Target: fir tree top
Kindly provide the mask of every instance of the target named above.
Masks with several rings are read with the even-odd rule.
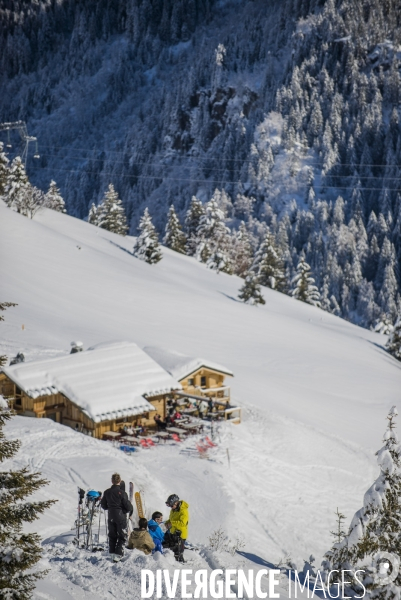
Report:
[[[292,296],[297,299],[315,306],[320,307],[320,294],[313,278],[311,275],[311,268],[302,256],[299,261],[296,274],[292,281],[293,287]]]
[[[115,190],[113,184],[110,184],[101,203],[97,208],[96,215],[96,223],[99,227],[120,235],[124,236],[127,234],[128,228],[127,221],[124,208],[118,194]]]
[[[162,254],[158,240],[158,236],[147,207],[145,210],[143,216],[141,217],[138,229],[140,233],[133,248],[134,255],[143,260],[149,264],[155,264],[162,259]]]
[[[168,214],[168,218],[165,230],[164,244],[169,248],[177,252],[181,253],[185,253],[185,249],[186,239],[185,235],[182,230],[182,228],[175,210],[174,205],[171,205]]]

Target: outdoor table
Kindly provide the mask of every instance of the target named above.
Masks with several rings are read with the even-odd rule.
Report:
[[[125,443],[134,445],[138,445],[138,439],[132,436],[124,436],[118,441],[121,441]]]
[[[107,437],[111,439],[116,439],[120,437],[122,435],[118,432],[108,431],[110,432],[105,432],[103,435],[103,437]]]
[[[198,411],[198,408],[194,407],[193,408],[189,408],[184,410],[183,413],[184,414],[189,415],[193,414]]]
[[[166,432],[159,432],[156,434],[158,438],[162,439],[164,441],[168,441],[166,440],[170,439],[170,434]]]
[[[196,432],[203,428],[203,424],[191,423],[184,423],[179,427],[186,431]]]
[[[177,427],[167,427],[166,430],[169,433],[175,433],[179,435],[183,433],[183,430]]]

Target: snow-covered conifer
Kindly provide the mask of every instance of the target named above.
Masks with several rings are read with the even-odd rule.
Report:
[[[40,208],[44,206],[45,199],[45,195],[42,190],[29,184],[27,186],[21,187],[17,198],[14,204],[15,207],[19,213],[32,219],[36,213]]]
[[[401,361],[401,317],[399,317],[396,322],[387,343],[386,348],[390,354],[396,358],[397,360]]]
[[[392,333],[394,329],[394,326],[390,317],[386,314],[382,314],[379,319],[375,325],[374,330],[377,333],[384,335],[388,335]]]
[[[252,264],[253,252],[252,246],[249,233],[244,222],[242,220],[238,231],[234,233],[233,238],[232,254],[233,270],[234,274],[244,278],[247,274]]]
[[[9,173],[9,161],[6,154],[3,150],[3,144],[4,143],[0,142],[0,198],[5,194]]]
[[[186,214],[185,223],[185,230],[187,238],[186,247],[186,254],[192,256],[196,255],[197,243],[197,231],[199,226],[200,218],[204,215],[205,211],[201,201],[194,195],[191,200],[190,206]]]
[[[231,246],[231,238],[230,231],[226,225],[223,211],[218,207],[216,199],[212,197],[205,207],[205,214],[201,216],[197,232],[198,245],[197,246],[197,256],[202,262],[206,263],[208,267],[219,272],[232,273],[232,263],[230,254]]]
[[[239,291],[238,298],[244,302],[254,305],[261,304],[265,304],[265,301],[262,295],[260,286],[258,282],[257,278],[253,272],[250,272],[246,277],[243,285]]]
[[[317,287],[315,285],[315,281],[311,274],[311,268],[302,256],[297,267],[297,272],[292,281],[293,289],[291,294],[294,298],[315,306],[320,307],[320,294]]]
[[[29,186],[29,182],[24,165],[20,157],[16,156],[11,164],[8,174],[4,199],[8,207],[14,208],[17,210],[23,196]]]
[[[48,192],[46,193],[44,201],[44,206],[58,212],[66,213],[65,203],[62,197],[55,181],[53,179],[50,183]]]
[[[88,223],[92,224],[97,226],[98,222],[97,212],[98,208],[93,202],[92,204],[89,211],[88,218]]]
[[[282,292],[286,291],[287,285],[283,263],[279,255],[274,243],[273,237],[269,231],[267,231],[264,239],[256,254],[252,268],[256,275],[260,284]]]
[[[134,255],[150,264],[154,264],[158,262],[162,259],[162,254],[158,239],[158,234],[152,222],[148,209],[146,208],[142,217],[141,217],[138,229],[140,232],[133,249]]]
[[[398,413],[394,405],[387,416],[388,426],[383,439],[384,445],[376,454],[380,469],[380,473],[377,479],[364,495],[363,507],[355,513],[347,535],[340,538],[326,554],[323,569],[326,573],[326,583],[328,573],[332,571],[331,582],[336,583],[341,581],[341,569],[351,569],[350,573],[356,569],[360,569],[360,575],[367,590],[370,598],[377,600],[388,600],[392,598],[398,598],[401,585],[401,572],[392,583],[383,583],[382,579],[377,577],[379,569],[374,567],[378,552],[384,552],[401,556],[401,538],[399,534],[399,525],[401,518],[401,447],[395,429],[395,419]],[[362,587],[353,579],[349,587],[359,595]]]
[[[166,246],[171,249],[177,252],[185,254],[186,237],[182,230],[182,227],[174,207],[174,205],[171,205],[168,214],[168,219],[166,225],[165,232],[165,236],[163,241]]]
[[[124,236],[127,234],[128,228],[127,221],[124,208],[118,194],[115,190],[113,184],[109,184],[108,189],[101,203],[97,208],[97,224],[99,227],[111,232]]]
[[[0,472],[0,596],[9,600],[27,600],[32,597],[32,592],[35,587],[35,582],[46,574],[46,571],[35,570],[36,563],[40,560],[42,552],[39,535],[35,533],[27,533],[24,529],[24,524],[33,522],[48,508],[53,504],[53,500],[40,501],[24,500],[48,483],[45,479],[41,479],[40,473],[32,473],[25,467],[19,470],[9,470]],[[2,430],[5,424],[12,416],[8,403],[0,394],[0,462],[13,458],[21,444],[19,440],[7,440]],[[0,312],[15,304],[10,303],[0,303]],[[0,357],[0,363],[4,365],[4,357]]]

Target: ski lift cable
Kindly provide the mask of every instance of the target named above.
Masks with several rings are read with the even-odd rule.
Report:
[[[334,166],[370,167],[397,167],[401,168],[401,163],[373,164],[375,163],[359,163],[337,162]],[[95,152],[95,148],[74,148],[70,146],[52,146],[41,144],[41,148],[64,150],[71,150],[75,152]],[[216,161],[216,157],[203,157],[188,155],[177,155],[173,158],[194,160],[195,161]],[[243,164],[245,163],[254,164],[255,160],[251,159],[236,159],[218,158],[218,162],[231,162]],[[129,160],[127,156],[127,151],[107,150],[107,155],[108,154],[118,154],[126,157],[126,160]],[[310,161],[304,166],[316,165],[320,166],[324,161]],[[292,156],[293,160],[296,161],[307,160],[307,156]],[[96,160],[103,161],[106,159],[100,159],[93,157],[87,157],[91,160]],[[135,156],[148,156],[143,151]],[[104,150],[97,150],[96,153],[105,152]],[[161,159],[170,157],[160,155]],[[151,163],[143,163],[147,165]]]
[[[176,181],[190,183],[200,183],[221,185],[225,184],[232,185],[244,184],[245,182],[238,180],[234,181],[224,180],[202,179],[184,178],[156,176],[140,175],[130,175],[111,173],[107,173],[95,171],[90,171],[75,169],[71,169],[44,167],[37,166],[31,168],[38,170],[46,170],[70,173],[78,173],[82,175],[86,174],[104,178],[106,177],[135,180],[161,180],[161,182],[170,181]],[[366,187],[358,186],[358,189],[368,191],[382,191],[385,189],[390,192],[401,192],[401,188]],[[355,190],[357,186],[330,186],[322,184],[321,188],[336,190]],[[296,189],[310,189],[310,186],[304,184],[296,185]],[[292,192],[291,191],[287,193],[296,193],[296,191]]]
[[[129,160],[129,167],[136,166],[152,167],[167,168],[171,165],[165,165],[159,162],[147,162],[133,161]],[[219,171],[232,173],[240,170],[240,168],[230,169],[226,167],[213,167],[207,167],[214,171]],[[358,179],[377,179],[377,176],[373,175],[362,175],[358,173]],[[102,158],[87,157],[87,160],[91,162],[104,162],[106,161]],[[127,165],[127,160],[113,160],[113,165]],[[330,177],[334,177],[338,179],[346,177],[353,177],[356,175],[336,175],[330,173]],[[349,163],[336,163],[330,168],[338,167],[349,166]],[[186,157],[192,160],[195,164],[190,166],[196,166],[197,158],[191,157]],[[400,175],[395,177],[386,177],[386,180],[400,179]],[[55,156],[52,154],[42,152],[42,156],[50,157]],[[74,158],[77,160],[82,160],[82,157],[77,156],[71,157],[71,156],[67,158]],[[387,167],[392,166],[401,168],[401,164],[399,165],[382,165]],[[199,159],[203,161],[207,159]],[[183,165],[175,165],[178,166],[185,166]],[[36,147],[36,153],[37,151],[37,145]],[[243,162],[249,162],[248,160]],[[320,166],[323,163],[319,163]]]
[[[137,166],[152,167],[168,169],[170,165],[166,165],[154,162],[148,162],[130,161],[130,167]],[[207,168],[214,172],[233,173],[238,172],[239,169],[220,168],[211,166]],[[329,177],[332,179],[340,179],[351,178],[355,175],[338,175],[330,173]],[[365,181],[370,179],[377,180],[378,176],[365,176],[358,174],[358,179]],[[395,176],[393,177],[386,177],[386,181],[399,180],[401,176]],[[104,159],[88,158],[89,161],[94,162],[104,162]],[[126,165],[126,161],[119,161],[113,160],[113,165],[117,165],[122,164]],[[47,157],[52,157],[52,154],[42,153],[42,156]],[[338,163],[332,166],[344,166],[344,163]],[[35,154],[34,157],[39,159],[40,155]],[[175,165],[177,166],[181,166],[185,168],[190,168],[183,165]],[[190,165],[190,167],[194,167],[197,165]],[[79,160],[79,157],[75,157]]]

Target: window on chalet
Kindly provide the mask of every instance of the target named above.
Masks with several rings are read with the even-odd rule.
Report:
[[[189,378],[188,381],[188,386],[194,386],[194,380],[193,378]]]
[[[206,387],[206,376],[201,376],[201,387]]]

